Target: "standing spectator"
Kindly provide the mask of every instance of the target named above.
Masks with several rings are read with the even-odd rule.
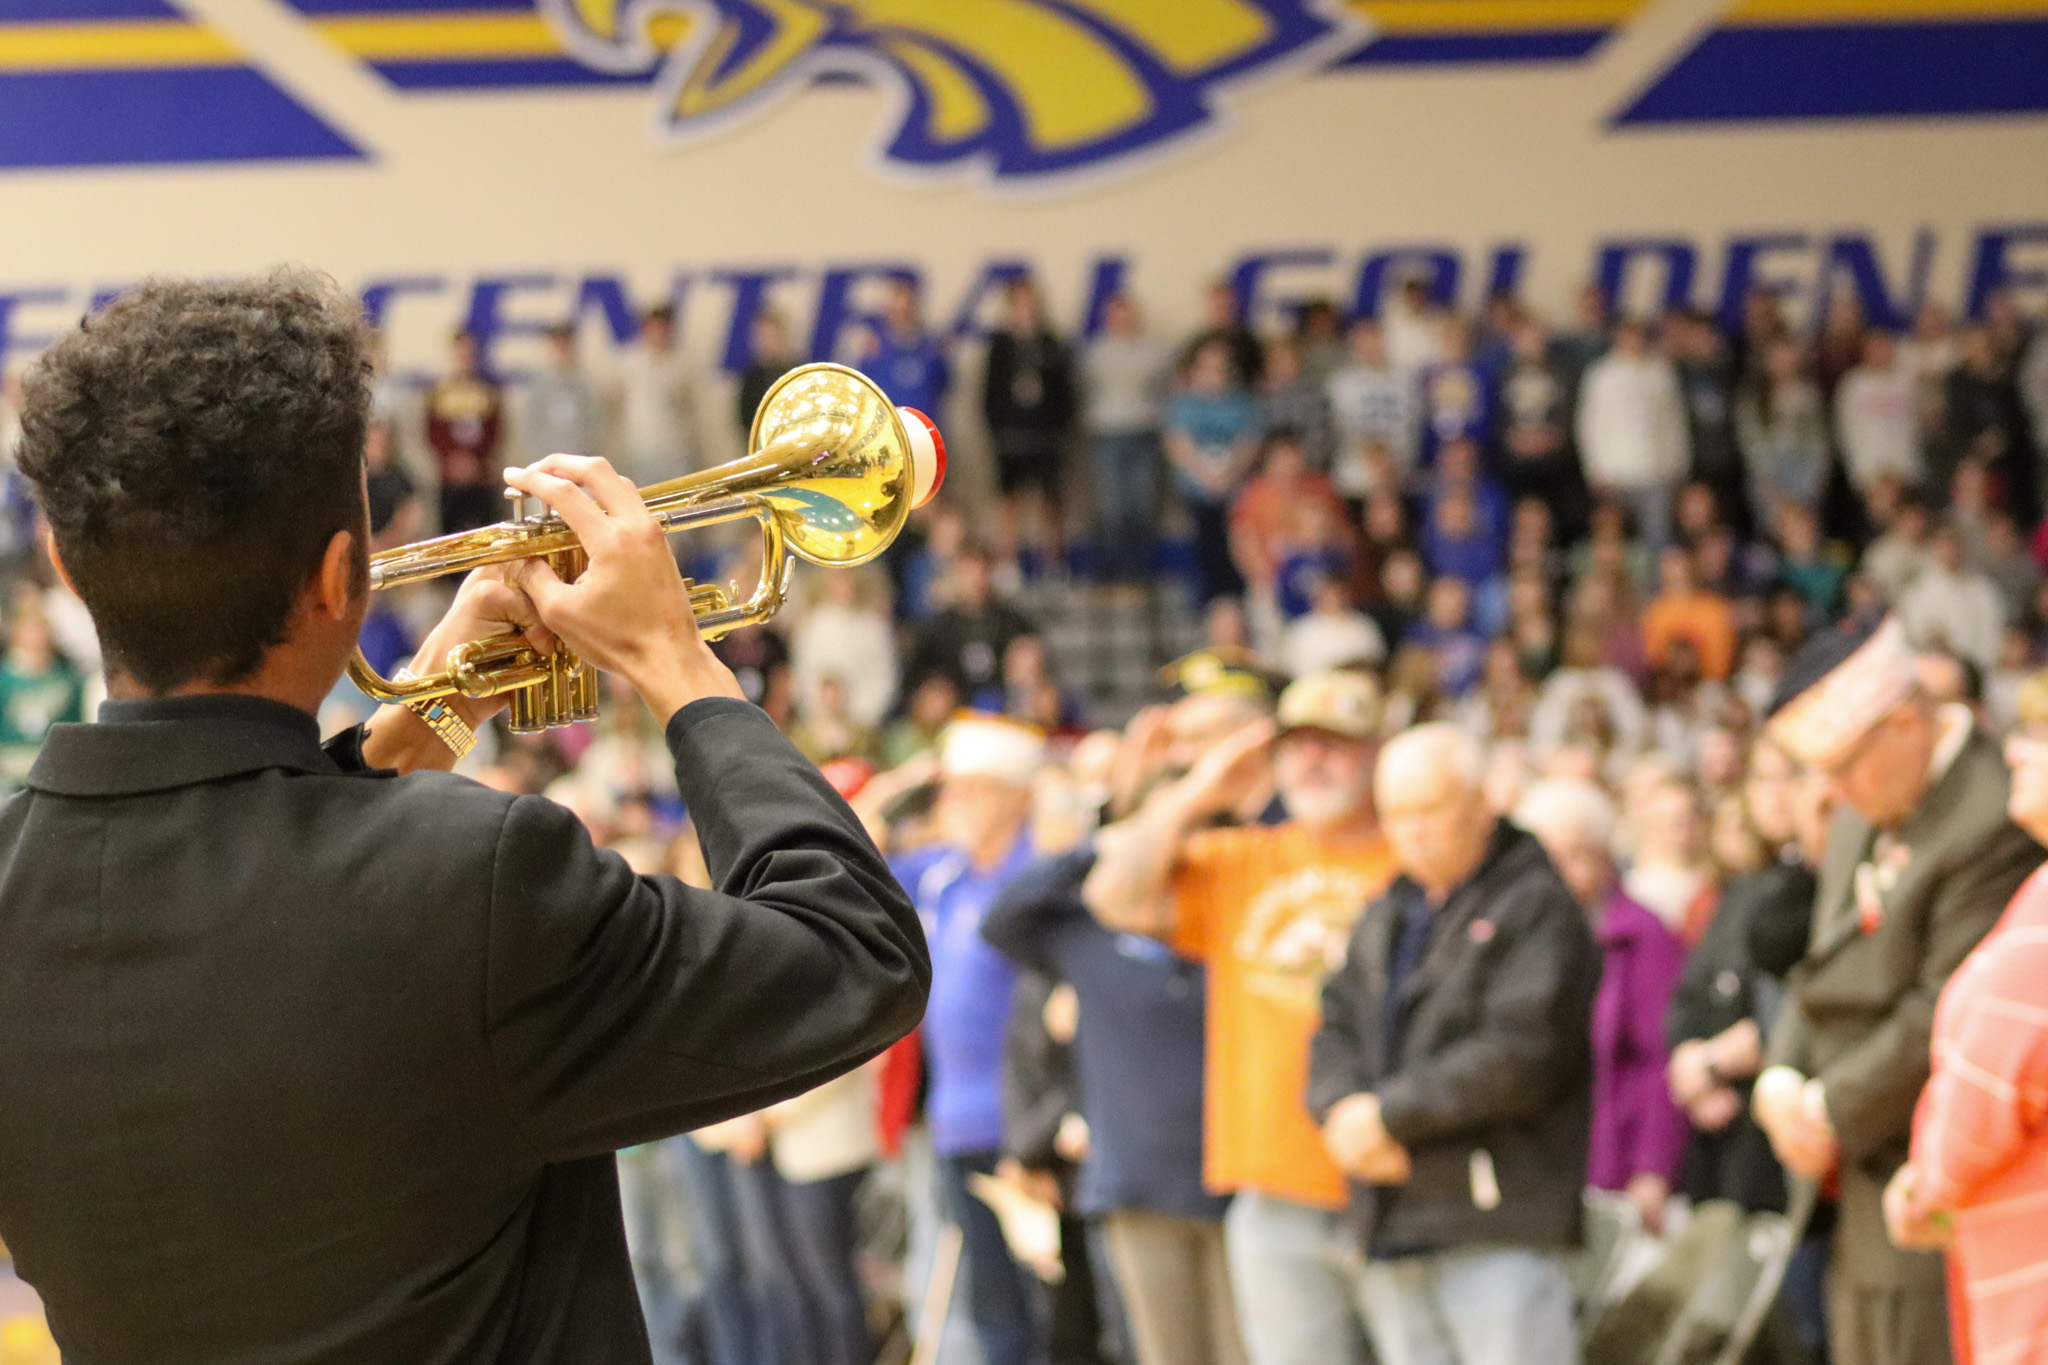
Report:
[[[953,683],[959,696],[970,699],[982,689],[1000,684],[1002,659],[1012,640],[1033,630],[1030,619],[994,597],[991,563],[985,550],[967,544],[954,559],[947,607],[919,628],[907,672],[913,679],[939,673]]]
[[[1919,494],[1908,492],[1899,495],[1889,523],[1880,535],[1865,548],[1858,572],[1868,579],[1887,603],[1898,604],[1928,562],[1929,519],[1925,503]]]
[[[1449,441],[1466,441],[1479,448],[1491,435],[1493,423],[1493,393],[1486,375],[1473,360],[1471,328],[1461,319],[1453,318],[1444,322],[1441,358],[1421,372],[1422,458],[1425,466],[1433,464],[1438,450]]]
[[[1088,1141],[1075,1202],[1080,1215],[1100,1221],[1134,1339],[1136,1365],[1244,1365],[1222,1223],[1229,1198],[1204,1191],[1202,1177],[1204,983],[1202,967],[1152,939],[1113,933],[1089,916],[1079,891],[1097,858],[1092,843],[1028,869],[998,897],[983,924],[984,937],[1022,965],[1052,974],[1073,988],[1079,1007],[1073,1053]]]
[[[1279,660],[1291,676],[1304,676],[1342,667],[1376,668],[1386,660],[1387,642],[1372,617],[1356,609],[1347,582],[1336,576],[1323,576],[1313,589],[1311,610],[1289,623],[1282,637]]]
[[[1258,336],[1246,323],[1243,316],[1243,303],[1230,281],[1220,278],[1209,285],[1204,296],[1205,324],[1186,342],[1180,357],[1181,369],[1192,368],[1199,352],[1213,343],[1220,343],[1226,348],[1231,381],[1242,390],[1255,389],[1264,375],[1264,347]]]
[[[1292,340],[1299,354],[1301,372],[1311,382],[1320,387],[1348,361],[1343,318],[1335,305],[1326,298],[1315,298],[1305,302],[1297,312]]]
[[[1777,581],[1799,593],[1814,620],[1831,620],[1837,613],[1846,580],[1845,566],[1821,539],[1818,519],[1813,511],[1797,503],[1782,504],[1774,525],[1778,550]]]
[[[971,716],[955,720],[944,734],[939,763],[941,782],[935,817],[940,842],[890,860],[928,927],[933,956],[933,991],[922,1034],[930,1072],[927,1108],[939,1168],[945,1217],[962,1229],[966,1303],[988,1365],[1030,1365],[1040,1353],[1033,1289],[1007,1247],[993,1211],[971,1191],[970,1176],[995,1174],[1003,1141],[1003,1052],[1017,969],[982,938],[981,927],[995,896],[1033,860],[1028,827],[1031,785],[1043,761],[1043,736],[1028,727],[994,718]]]
[[[1632,857],[1621,885],[1632,900],[1649,911],[1689,949],[1702,936],[1717,899],[1714,870],[1708,855],[1699,795],[1691,783],[1669,776],[1671,764],[1646,757],[1638,766],[1659,771],[1631,804]]]
[[[767,1160],[755,1160],[768,1226],[779,1244],[801,1311],[799,1338],[806,1348],[790,1365],[872,1365],[873,1353],[857,1260],[857,1194],[869,1170],[881,1156],[875,1119],[877,1069],[871,1064],[767,1110],[761,1116],[767,1134]]]
[[[1886,1190],[1885,1209],[1893,1243],[1903,1248],[1945,1249],[1960,1294],[1949,1302],[1953,1339],[1968,1346],[1961,1355],[1976,1362],[2036,1361],[2048,1356],[2048,1304],[2039,1210],[2048,1186],[2048,1124],[2044,1124],[2044,1095],[2048,1095],[2048,1036],[2040,1006],[2042,981],[2048,974],[2048,874],[2036,871],[2019,890],[1993,929],[1950,978],[1935,1007],[1931,1039],[1931,1074],[1915,1109],[1910,1157]],[[2021,731],[2005,743],[2013,779],[2008,812],[2037,842],[2048,837],[2048,680],[2036,675],[2020,693]]]
[[[1740,515],[1747,525],[1747,495],[1743,463],[1735,432],[1733,405],[1733,377],[1724,340],[1710,316],[1696,309],[1672,313],[1666,329],[1684,400],[1692,458],[1690,477],[1710,488],[1723,515]]]
[[[1601,961],[1584,913],[1534,837],[1489,813],[1483,795],[1484,761],[1476,744],[1455,727],[1429,724],[1388,742],[1375,779],[1377,806],[1403,874],[1361,914],[1341,963],[1323,991],[1322,1025],[1314,1040],[1308,1097],[1332,1159],[1350,1176],[1357,1242],[1367,1257],[1359,1293],[1382,1365],[1516,1365],[1524,1361],[1569,1362],[1579,1358],[1566,1256],[1579,1245],[1593,1087],[1588,1042]]]
[[[675,310],[665,305],[648,309],[642,316],[637,342],[620,356],[614,382],[620,429],[612,459],[619,472],[641,486],[677,477],[698,467],[700,456],[694,430],[695,402],[691,372],[675,335]]]
[[[1454,700],[1461,698],[1478,682],[1484,661],[1486,642],[1472,620],[1471,591],[1465,580],[1452,576],[1442,576],[1429,583],[1424,616],[1409,628],[1402,643],[1424,649],[1434,661],[1436,681],[1443,695]]]
[[[790,637],[792,677],[799,709],[809,711],[818,708],[823,681],[830,676],[841,680],[845,717],[852,726],[868,730],[880,725],[889,712],[898,684],[897,654],[883,595],[884,582],[879,574],[865,568],[835,570],[817,575],[822,596],[803,612]]]
[[[1304,373],[1301,356],[1292,339],[1277,339],[1266,344],[1264,373],[1258,390],[1261,430],[1268,434],[1280,431],[1292,432],[1300,443],[1310,466],[1319,472],[1329,471],[1335,447],[1330,408],[1325,382]]]
[[[1527,496],[1540,499],[1558,526],[1577,527],[1582,523],[1581,478],[1573,452],[1570,377],[1550,352],[1542,327],[1533,321],[1523,321],[1512,331],[1513,358],[1500,387],[1500,438],[1504,477],[1509,493],[1518,503]]]
[[[737,429],[744,447],[762,401],[773,384],[801,362],[791,342],[787,321],[779,311],[764,308],[753,322],[747,363],[739,375],[735,393]]]
[[[2024,619],[2030,612],[2042,578],[2042,571],[2023,542],[2012,515],[2002,509],[1989,511],[1984,518],[1978,541],[1969,555],[1972,567],[1989,579],[1999,591],[2007,622]]]
[[[1453,486],[1431,501],[1429,517],[1420,539],[1426,565],[1435,576],[1461,578],[1474,593],[1480,591],[1505,568],[1502,540],[1498,531],[1484,522],[1473,489]]]
[[[1701,677],[1725,682],[1734,668],[1737,633],[1733,606],[1726,598],[1701,588],[1697,582],[1691,553],[1676,546],[1665,549],[1659,557],[1661,589],[1642,614],[1642,630],[1646,658],[1653,668],[1665,666],[1673,643],[1682,639],[1690,644],[1698,660]]]
[[[439,482],[441,530],[447,534],[500,521],[504,508],[504,487],[500,478],[503,402],[499,385],[478,371],[478,352],[474,336],[465,329],[454,334],[449,373],[435,381],[426,402],[426,441],[435,458]]]
[[[1964,328],[1959,341],[1959,363],[1948,373],[1944,393],[1942,430],[1935,446],[1931,483],[1935,490],[1948,488],[1961,464],[1972,460],[1989,468],[2011,498],[2032,486],[2032,470],[2025,468],[2030,454],[2025,417],[2011,371],[2002,365],[1994,340],[1983,326]]]
[[[1269,654],[1276,646],[1284,621],[1280,603],[1281,577],[1291,554],[1307,547],[1301,533],[1305,519],[1320,529],[1334,530],[1343,526],[1343,507],[1327,478],[1311,468],[1298,434],[1283,428],[1265,436],[1261,471],[1244,485],[1230,507],[1229,526],[1233,561],[1248,589],[1248,608],[1254,637]],[[1328,546],[1340,556],[1333,569],[1342,576],[1349,567],[1344,545]],[[1317,507],[1320,517],[1309,511]]]
[[[1825,773],[1844,803],[1829,832],[1806,955],[1787,980],[1787,999],[1755,1090],[1754,1112],[1788,1170],[1803,1181],[1839,1177],[1840,1220],[1828,1294],[1828,1339],[1836,1365],[1949,1360],[1940,1258],[1898,1251],[1886,1237],[1880,1195],[1904,1158],[1914,1103],[1928,1073],[1931,1015],[1940,989],[2044,855],[2006,815],[2008,776],[1991,739],[1977,732],[1966,708],[1933,706],[1919,688],[1913,655],[1896,620],[1876,626],[1825,631],[1791,660],[1766,733],[1793,758]]]
[[[1420,275],[1410,275],[1402,280],[1394,296],[1386,302],[1382,315],[1389,359],[1396,370],[1414,380],[1445,358],[1445,331],[1447,320],[1444,308],[1432,295],[1429,284]]]
[[[1579,395],[1576,419],[1577,442],[1586,478],[1597,495],[1618,498],[1628,505],[1645,540],[1656,551],[1669,543],[1673,495],[1690,464],[1685,403],[1671,361],[1653,352],[1644,326],[1636,321],[1623,321],[1615,331],[1613,349],[1588,369]]]
[[[33,597],[24,594],[17,602],[0,671],[0,788],[11,792],[20,788],[52,724],[83,721],[83,681],[76,668],[54,646],[48,622]]]
[[[1062,559],[1057,493],[1062,478],[1066,439],[1075,417],[1074,378],[1069,350],[1046,321],[1039,289],[1033,280],[1020,276],[1006,286],[1004,323],[989,338],[982,395],[983,413],[994,445],[999,493],[997,539],[1006,563],[1018,562],[1025,548],[1036,552],[1041,567],[1057,575]]]
[[[1762,353],[1763,368],[1745,378],[1738,391],[1736,421],[1747,469],[1752,516],[1759,527],[1773,526],[1778,505],[1792,500],[1818,514],[1828,475],[1828,431],[1820,392],[1806,375],[1804,358],[1796,342],[1786,339],[1771,343]]]
[[[1794,912],[1811,905],[1815,884],[1797,849],[1792,802],[1797,773],[1791,761],[1767,739],[1753,743],[1742,798],[1751,831],[1764,846],[1764,864],[1735,870],[1701,942],[1687,959],[1667,1016],[1672,1053],[1667,1076],[1673,1098],[1684,1107],[1693,1131],[1687,1155],[1684,1192],[1695,1203],[1730,1198],[1749,1211],[1783,1211],[1786,1200],[1784,1176],[1748,1109],[1754,1080],[1762,1065],[1762,1042],[1775,1018],[1778,982],[1756,964],[1747,946],[1752,924],[1789,906]]]
[[[1924,452],[1937,454],[1945,422],[1946,395],[1949,373],[1955,368],[1959,355],[1958,343],[1944,307],[1931,300],[1922,304],[1916,315],[1912,332],[1900,343],[1900,362],[1914,378]]]
[[[1561,665],[1546,679],[1531,720],[1531,747],[1541,761],[1570,742],[1576,719],[1589,705],[1601,717],[1615,747],[1621,754],[1632,754],[1643,744],[1649,722],[1639,691],[1626,673],[1608,663],[1601,629],[1596,622],[1581,620],[1568,626],[1563,636]]]
[[[1154,525],[1159,503],[1160,434],[1168,358],[1166,347],[1142,334],[1140,314],[1128,295],[1119,293],[1104,308],[1104,332],[1084,348],[1080,361],[1085,384],[1083,422],[1093,453],[1099,543],[1106,577],[1121,584],[1146,581],[1153,567]]]
[[[1685,949],[1663,921],[1622,892],[1610,849],[1616,813],[1604,790],[1585,780],[1550,779],[1531,786],[1516,807],[1514,820],[1536,837],[1589,917],[1604,960],[1592,1013],[1593,1097],[1587,1181],[1590,1188],[1622,1195],[1635,1207],[1645,1230],[1662,1231],[1667,1203],[1681,1173],[1687,1133],[1686,1121],[1670,1097],[1665,1078],[1668,1056],[1664,1020],[1685,959]]]
[[[2005,611],[1996,585],[1966,565],[1961,536],[1954,527],[1945,524],[1934,529],[1929,538],[1928,561],[1899,601],[1898,614],[1908,637],[1920,650],[1948,650],[1988,671],[1996,663],[2002,639]]]
[[[1229,506],[1252,463],[1257,446],[1258,412],[1250,393],[1234,382],[1230,346],[1219,338],[1197,347],[1189,364],[1185,388],[1169,403],[1164,440],[1166,453],[1195,524],[1196,605],[1241,591],[1243,583],[1233,563],[1228,525]]]
[[[920,287],[914,279],[901,277],[891,280],[885,297],[882,327],[866,339],[861,361],[863,369],[881,386],[895,404],[914,408],[942,422],[952,373],[941,340],[925,328]]]
[[[604,455],[604,411],[601,393],[579,364],[576,327],[566,322],[553,325],[547,331],[548,365],[527,383],[518,420],[526,447],[533,460],[554,453]]]
[[[1350,363],[1330,376],[1327,387],[1336,444],[1331,473],[1341,494],[1355,503],[1380,494],[1400,494],[1415,469],[1419,418],[1416,392],[1412,377],[1392,367],[1379,323],[1363,318],[1353,324],[1349,334]]]
[[[1158,791],[1133,817],[1098,836],[1099,858],[1083,889],[1088,908],[1108,928],[1162,937],[1210,970],[1205,1139],[1207,1186],[1235,1194],[1224,1232],[1245,1343],[1256,1365],[1355,1365],[1364,1358],[1351,1245],[1341,1216],[1345,1184],[1302,1101],[1321,981],[1339,960],[1352,920],[1392,870],[1372,812],[1371,777],[1382,710],[1376,686],[1362,675],[1330,673],[1298,680],[1281,696],[1277,723],[1250,723],[1209,748],[1185,778]],[[1261,779],[1269,746],[1289,821],[1281,825],[1206,829],[1215,814],[1236,808],[1246,788]]]
[[[1894,478],[1907,487],[1919,487],[1925,475],[1921,445],[1921,431],[1914,377],[1900,361],[1896,339],[1888,333],[1872,330],[1864,341],[1861,363],[1846,373],[1834,395],[1835,434],[1852,488],[1867,500],[1880,479]]]
[[[1550,338],[1549,351],[1567,379],[1569,399],[1575,412],[1582,383],[1588,370],[1612,348],[1613,303],[1597,284],[1589,281],[1581,285],[1574,296],[1572,321]]]
[[[1862,303],[1854,293],[1839,293],[1830,300],[1822,327],[1813,344],[1813,371],[1817,385],[1825,399],[1833,399],[1843,378],[1864,361],[1866,340],[1869,333]]]

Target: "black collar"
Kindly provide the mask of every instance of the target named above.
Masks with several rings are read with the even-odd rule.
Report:
[[[318,723],[312,715],[283,703],[255,696],[210,695],[136,700],[109,700],[101,705],[98,723],[53,725],[28,776],[27,787],[57,796],[116,796],[171,789],[272,768],[335,776],[346,769],[321,746]]]

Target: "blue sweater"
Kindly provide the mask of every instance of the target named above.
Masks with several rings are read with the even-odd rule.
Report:
[[[1081,1171],[1075,1206],[1085,1217],[1130,1208],[1198,1219],[1221,1219],[1229,1199],[1206,1193],[1202,1181],[1205,980],[1202,969],[1152,939],[1114,933],[1094,921],[1079,899],[1079,887],[1095,860],[1092,845],[1039,862],[1014,879],[991,906],[981,928],[987,939],[1018,962],[1061,978],[1075,989],[1080,1005],[1074,1058],[1082,1111],[1091,1129],[1091,1152]]]
[[[1017,969],[981,937],[982,921],[996,895],[1033,857],[1027,837],[1021,837],[1000,865],[987,872],[977,872],[962,851],[944,845],[921,849],[890,861],[891,869],[916,905],[931,947],[933,980],[923,1031],[929,1079],[926,1107],[936,1152],[943,1156],[1000,1152],[1003,1138],[1003,1051]]]

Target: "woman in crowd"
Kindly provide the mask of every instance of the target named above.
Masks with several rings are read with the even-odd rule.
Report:
[[[1515,811],[1515,820],[1537,837],[1593,922],[1604,960],[1592,1021],[1593,1109],[1587,1180],[1593,1189],[1621,1194],[1633,1205],[1647,1230],[1661,1230],[1667,1201],[1680,1172],[1686,1144],[1686,1123],[1666,1090],[1664,1017],[1683,964],[1684,950],[1658,917],[1622,893],[1610,849],[1616,820],[1614,806],[1601,787],[1584,780],[1550,779],[1531,785]]]
[[[1919,1099],[1910,1156],[1886,1192],[1886,1216],[1895,1242],[1904,1247],[1948,1248],[1953,1282],[1950,1304],[1958,1359],[1984,1365],[2030,1365],[2048,1358],[2048,1244],[2040,1216],[2048,1204],[2048,1008],[2043,1007],[2042,982],[2048,978],[2048,868],[2025,883],[1998,924],[1949,980],[1935,1008],[1931,1076]],[[2006,743],[2013,775],[2009,807],[2012,818],[2038,840],[2048,840],[2048,674],[2037,674],[2019,694],[2020,729]]]

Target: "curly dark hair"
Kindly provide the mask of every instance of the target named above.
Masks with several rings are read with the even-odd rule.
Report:
[[[152,279],[126,292],[49,349],[24,377],[20,468],[35,489],[66,572],[92,614],[110,667],[158,695],[196,682],[225,685],[246,679],[285,637],[295,605],[337,531],[353,531],[359,552],[366,538],[362,467],[371,375],[369,343],[357,303],[324,275],[282,268],[266,276],[216,280]],[[366,590],[366,556],[358,553],[358,591]]]

